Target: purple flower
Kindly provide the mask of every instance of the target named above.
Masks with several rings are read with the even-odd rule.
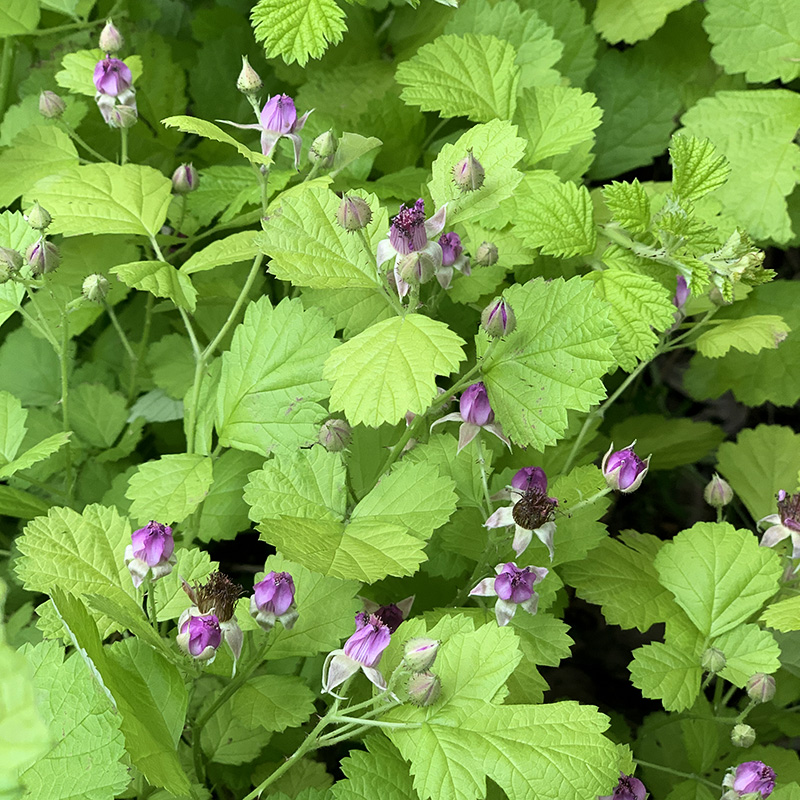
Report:
[[[93,80],[98,93],[113,97],[117,97],[131,90],[133,80],[130,68],[122,60],[112,57],[108,57],[98,61],[94,69]]]
[[[216,652],[222,641],[222,632],[218,618],[214,613],[201,616],[188,616],[179,626],[180,632],[176,639],[180,648],[195,659],[211,663],[216,656]]]
[[[271,571],[259,582],[255,584],[250,603],[250,614],[254,617],[261,627],[268,631],[274,627],[276,621],[280,621],[285,629],[292,629],[298,617],[298,613],[295,608],[295,586],[292,576],[286,572],[277,572]]]
[[[548,573],[548,569],[532,566],[520,568],[513,562],[498,564],[495,569],[496,577],[483,579],[470,592],[470,596],[496,596],[495,613],[499,627],[507,625],[514,616],[518,605],[531,614],[537,613],[539,598],[533,587],[544,579]]]
[[[747,795],[761,794],[761,798],[767,798],[772,792],[775,785],[776,775],[773,769],[760,761],[749,761],[738,765],[735,770],[730,770],[723,781],[723,786],[733,790],[734,796],[741,797]]]
[[[486,386],[481,382],[469,386],[461,395],[459,405],[459,412],[448,414],[435,421],[431,426],[431,431],[434,426],[444,422],[453,421],[461,422],[459,436],[458,453],[475,438],[482,427],[492,433],[511,448],[509,440],[505,437],[499,424],[494,421],[494,413],[489,402]]]
[[[539,466],[522,468],[516,472],[512,479],[511,487],[523,492],[533,489],[537,489],[544,494],[547,490],[548,482],[546,472]]]
[[[761,540],[761,546],[771,547],[783,540],[790,537],[793,545],[792,558],[800,558],[800,492],[790,496],[785,490],[779,490],[777,497],[778,513],[767,516],[758,521],[758,526],[767,523],[771,525],[764,533]]]
[[[191,586],[182,578],[182,588],[192,601],[193,605],[181,614],[178,624],[180,632],[184,631],[185,623],[195,617],[213,614],[220,628],[222,637],[231,649],[234,659],[234,671],[243,646],[243,633],[235,617],[236,603],[242,593],[241,587],[234,583],[226,576],[218,571],[214,571],[208,577],[205,583]]]
[[[438,243],[442,251],[442,263],[435,273],[438,281],[443,289],[448,289],[452,281],[454,270],[458,270],[467,277],[471,274],[469,258],[463,254],[463,248],[459,235],[451,231],[439,237]]]
[[[677,277],[677,284],[675,293],[672,300],[673,305],[680,311],[682,311],[689,297],[690,293],[686,279],[682,274]]]
[[[134,585],[137,589],[149,574],[154,581],[170,573],[176,561],[174,553],[174,541],[171,527],[151,520],[146,526],[133,532],[131,539],[131,544],[126,547],[124,558],[133,580]]]
[[[512,480],[512,486],[495,494],[492,499],[513,499],[511,505],[499,508],[485,521],[485,528],[509,527],[513,525],[515,529],[512,548],[518,557],[528,548],[534,534],[547,547],[551,562],[554,555],[554,537],[556,530],[554,519],[558,499],[546,496],[547,478],[542,468],[532,467],[518,471]]]
[[[618,784],[611,795],[597,798],[600,800],[644,800],[647,795],[646,789],[643,783],[637,778],[620,773]]]
[[[602,460],[601,468],[608,486],[623,493],[629,493],[638,489],[649,469],[650,455],[644,462],[637,456],[633,449],[635,442],[620,451],[613,451],[613,442]]]
[[[343,649],[337,649],[328,654],[323,667],[323,692],[334,694],[333,690],[343,683],[360,669],[373,684],[384,691],[387,687],[386,682],[377,667],[383,652],[390,643],[391,633],[388,627],[377,615],[360,612],[356,617],[356,631],[346,642]]]

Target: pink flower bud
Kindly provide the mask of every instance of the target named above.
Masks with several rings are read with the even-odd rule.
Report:
[[[60,253],[57,247],[41,237],[38,241],[28,247],[25,255],[25,259],[29,266],[33,275],[37,276],[50,273],[56,270],[60,264]]]
[[[673,305],[680,311],[682,311],[688,299],[690,294],[687,282],[683,275],[679,275],[677,278],[677,284],[675,293],[672,300]]]
[[[107,119],[108,124],[113,128],[119,129],[132,127],[138,121],[138,111],[135,102],[128,104],[116,104],[111,109]]]
[[[149,574],[154,581],[171,572],[176,560],[174,554],[174,541],[171,527],[151,520],[146,526],[133,532],[130,545],[125,549],[125,561],[131,574],[134,585],[138,588]]]
[[[429,672],[420,672],[410,677],[407,686],[408,698],[413,705],[424,707],[431,706],[439,699],[441,692],[441,682],[439,677]]]
[[[191,163],[186,164],[181,164],[174,172],[172,176],[172,189],[175,194],[185,194],[193,191],[197,188],[198,180],[198,173]]]
[[[468,151],[467,156],[454,166],[453,171],[453,180],[460,190],[465,193],[477,190],[483,186],[485,177],[485,173],[484,169],[478,160],[473,155],[471,147]]]
[[[352,431],[350,426],[345,420],[334,418],[327,421],[321,426],[318,437],[318,441],[330,452],[340,452],[347,449],[352,439]]]
[[[461,395],[459,405],[459,411],[463,421],[479,426],[490,424],[494,419],[494,413],[490,405],[487,392],[484,384],[480,382],[469,386]]]
[[[493,243],[484,241],[478,248],[475,254],[475,262],[480,266],[491,266],[498,262],[498,249]]]
[[[93,80],[98,93],[112,97],[116,97],[130,89],[133,81],[131,71],[125,63],[117,58],[108,57],[99,61],[94,68]]]
[[[338,141],[332,130],[328,130],[316,137],[309,148],[309,160],[316,162],[321,162],[321,166],[326,167],[330,167],[334,162],[334,157],[338,149]]]
[[[746,685],[746,690],[749,698],[755,702],[760,703],[766,703],[774,698],[776,690],[776,682],[773,676],[762,673],[756,673],[749,678]]]
[[[452,266],[463,252],[463,247],[459,235],[453,232],[441,235],[438,242],[442,250],[442,266],[447,267]]]
[[[345,195],[341,201],[337,213],[337,221],[341,228],[349,232],[358,231],[368,226],[372,218],[372,210],[365,200],[357,196]]]
[[[263,83],[260,77],[250,64],[246,56],[242,56],[242,68],[237,80],[237,88],[242,94],[254,96],[258,94],[263,87]]]
[[[733,492],[729,484],[716,473],[704,489],[704,496],[705,502],[715,508],[721,508],[730,503],[733,498]]]
[[[494,299],[483,311],[481,317],[481,326],[486,333],[491,338],[501,338],[512,333],[516,327],[516,320],[513,310],[502,297]]]
[[[401,258],[398,265],[398,270],[399,276],[402,280],[411,285],[420,285],[428,282],[434,277],[436,270],[436,263],[431,253],[424,250],[411,252]]]
[[[636,441],[622,450],[613,452],[613,442],[603,459],[601,468],[608,486],[623,493],[630,493],[639,488],[649,469],[650,456],[644,462],[632,451]]]
[[[435,661],[441,641],[423,637],[417,637],[409,640],[405,643],[403,660],[406,666],[413,672],[425,672],[432,666]]]

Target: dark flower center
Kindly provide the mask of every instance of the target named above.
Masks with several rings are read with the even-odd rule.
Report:
[[[243,592],[240,586],[231,582],[229,578],[216,570],[209,577],[207,583],[200,585],[195,585],[194,590],[195,600],[197,608],[204,614],[213,610],[220,622],[225,622],[233,618],[236,602]]]
[[[535,487],[527,490],[515,504],[512,510],[512,516],[516,524],[527,530],[535,530],[554,518],[557,500],[549,497],[539,489]]]
[[[404,238],[409,241],[413,241],[417,229],[424,224],[424,203],[418,200],[413,206],[409,207],[402,205],[399,212],[393,219],[391,223],[392,228]]]
[[[800,531],[800,492],[790,496],[787,494],[781,499],[779,499],[777,505],[782,524],[794,530]]]
[[[388,627],[391,633],[395,632],[404,619],[402,611],[395,603],[380,606],[373,614]]]

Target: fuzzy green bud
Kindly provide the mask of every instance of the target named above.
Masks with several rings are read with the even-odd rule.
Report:
[[[109,289],[109,281],[101,274],[92,274],[85,278],[82,285],[82,294],[89,301],[97,303],[102,303],[107,296]]]
[[[370,207],[365,200],[357,196],[345,195],[341,201],[337,213],[337,221],[340,226],[348,232],[352,232],[360,230],[364,228],[371,222],[372,216],[372,212]]]
[[[481,326],[486,333],[491,338],[501,338],[513,332],[516,326],[516,321],[514,313],[512,309],[502,297],[495,299],[488,305],[484,309],[481,316]]]
[[[746,690],[749,698],[756,703],[766,703],[774,698],[776,690],[776,683],[773,676],[762,673],[756,673],[749,678],[746,685]]]
[[[242,56],[242,68],[236,83],[237,89],[243,94],[251,96],[258,95],[263,87],[263,83],[260,77],[250,64],[246,56]]]
[[[415,285],[427,283],[435,276],[436,264],[433,257],[427,251],[414,251],[402,257],[398,267],[398,271],[400,278],[410,285]]]
[[[475,254],[475,263],[480,266],[491,266],[498,262],[498,249],[493,243],[484,241],[478,248]]]
[[[39,100],[39,111],[42,116],[48,119],[55,119],[60,118],[66,108],[64,100],[57,94],[49,90],[44,90],[40,93]]]
[[[727,664],[727,660],[724,654],[720,649],[713,647],[708,647],[703,653],[701,659],[701,666],[704,671],[714,674],[718,673],[725,668]]]
[[[38,241],[28,247],[26,251],[25,258],[30,267],[31,271],[34,276],[50,273],[56,270],[60,264],[60,254],[57,247],[41,237]]]
[[[321,162],[321,167],[330,167],[333,163],[334,157],[338,149],[338,141],[332,130],[328,130],[315,138],[310,147],[309,152],[309,159],[316,162]]]
[[[24,216],[25,220],[27,221],[31,228],[41,231],[46,229],[50,224],[52,220],[51,216],[47,210],[40,206],[36,201],[30,210]]]
[[[195,190],[198,184],[198,174],[192,163],[184,163],[175,170],[172,176],[172,191],[177,194],[186,194]]]
[[[111,110],[109,116],[109,125],[113,128],[130,128],[138,121],[138,114],[137,107],[133,105],[116,104]]]
[[[464,193],[475,191],[479,189],[484,185],[485,173],[484,169],[478,160],[473,155],[471,147],[467,152],[467,156],[454,166],[453,171],[453,180],[460,190]]]
[[[756,731],[749,725],[741,723],[734,726],[731,733],[731,743],[736,747],[747,748],[753,745],[756,739]]]
[[[20,268],[23,263],[23,257],[17,250],[10,248],[0,247],[0,282],[4,282],[14,275]]]
[[[417,673],[424,672],[430,669],[435,661],[441,641],[424,637],[416,637],[407,641],[404,646],[404,651],[403,662],[412,672]]]
[[[99,37],[99,46],[105,53],[112,54],[117,52],[122,48],[124,41],[121,35],[110,19],[108,19]]]
[[[705,502],[715,508],[721,508],[730,503],[733,497],[733,492],[730,486],[725,480],[715,473],[713,477],[704,490],[704,496]]]
[[[352,433],[350,425],[343,419],[338,418],[334,418],[326,421],[321,427],[318,436],[318,441],[330,452],[340,452],[346,449],[350,444],[352,437]]]
[[[441,693],[441,682],[439,677],[429,672],[420,672],[411,676],[407,685],[408,698],[414,705],[421,706],[430,706],[437,702]]]

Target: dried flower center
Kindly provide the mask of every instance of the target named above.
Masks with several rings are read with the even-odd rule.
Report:
[[[791,529],[800,531],[800,492],[790,496],[787,494],[781,499],[779,499],[777,504],[782,524]]]
[[[393,219],[391,223],[393,230],[411,243],[414,239],[416,230],[424,224],[424,202],[419,200],[411,207],[401,206],[399,213]]]
[[[216,570],[209,577],[208,581],[204,584],[194,586],[195,603],[203,615],[213,610],[220,622],[225,622],[233,618],[236,600],[243,594],[241,587],[231,582],[229,578]]]
[[[512,509],[512,516],[515,523],[526,530],[535,530],[554,518],[557,501],[549,497],[538,488],[531,488],[524,492]]]

